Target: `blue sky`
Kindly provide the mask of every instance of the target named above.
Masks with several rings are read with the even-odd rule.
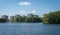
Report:
[[[0,0],[0,16],[3,15],[8,15],[9,16],[18,14],[23,15],[32,14],[30,13],[35,14],[41,16],[46,13],[55,11],[60,10],[60,0]]]

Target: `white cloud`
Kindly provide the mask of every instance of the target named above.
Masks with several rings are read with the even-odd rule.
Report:
[[[24,13],[23,14],[28,12],[24,11],[20,11],[20,13]]]
[[[21,13],[20,14],[24,15],[31,14],[36,14],[38,12],[35,10],[29,11],[23,10],[19,12]]]
[[[20,11],[20,13],[24,13],[24,11]]]
[[[32,14],[36,14],[37,12],[38,11],[34,10],[33,9]]]
[[[20,14],[25,15],[29,14],[28,13],[27,11],[20,11]]]
[[[29,2],[19,2],[19,5],[26,6],[28,6],[32,4]]]

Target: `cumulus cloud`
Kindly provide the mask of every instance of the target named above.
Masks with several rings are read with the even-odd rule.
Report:
[[[28,11],[23,10],[19,12],[21,13],[20,14],[26,15],[29,14],[36,14],[38,12],[36,10]]]
[[[38,11],[34,10],[33,9],[32,14],[34,14]]]
[[[25,11],[20,11],[21,14],[27,14],[27,12]]]
[[[24,13],[26,11],[20,11],[20,13]]]
[[[26,6],[28,6],[32,4],[29,2],[19,2],[19,5]]]

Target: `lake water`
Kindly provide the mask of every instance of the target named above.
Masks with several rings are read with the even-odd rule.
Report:
[[[34,24],[30,23],[6,23],[2,24],[1,22],[0,27],[0,35],[60,35],[60,24],[48,24],[36,23],[35,24],[33,23]]]

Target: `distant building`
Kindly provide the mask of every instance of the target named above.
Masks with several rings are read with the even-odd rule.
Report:
[[[32,14],[28,14],[27,17],[29,18],[35,16]]]
[[[20,15],[16,15],[13,17],[18,18],[20,17]]]
[[[10,16],[10,17],[9,21],[14,22],[14,16]]]
[[[0,18],[6,19],[8,22],[8,16],[6,15],[4,15]]]
[[[19,15],[15,15],[14,18],[15,23],[16,21],[20,21],[20,17],[22,16]]]
[[[26,18],[26,16],[24,14],[22,17]]]

